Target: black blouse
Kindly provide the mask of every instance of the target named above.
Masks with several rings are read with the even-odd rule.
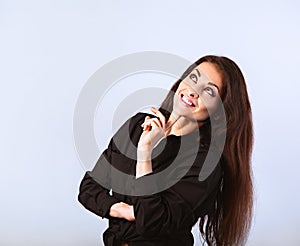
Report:
[[[190,246],[194,244],[194,239],[191,231],[200,216],[205,214],[213,206],[217,191],[221,181],[222,171],[220,161],[204,181],[199,181],[199,175],[208,151],[208,143],[201,140],[197,130],[184,136],[169,135],[161,140],[152,152],[152,172],[136,179],[136,147],[143,129],[140,125],[144,122],[145,116],[156,117],[150,114],[139,112],[124,123],[111,139],[107,147],[100,156],[93,170],[86,172],[80,184],[78,199],[83,206],[100,217],[109,219],[109,226],[103,234],[103,241],[106,246],[119,246],[123,242],[127,242],[129,246],[162,246],[171,245]],[[111,170],[103,164],[105,159],[114,167],[126,174],[131,175],[135,192],[142,191],[147,187],[146,180],[148,176],[156,175],[172,166],[172,170],[166,175],[166,179],[158,179],[155,183],[151,183],[151,187],[159,186],[159,183],[174,179],[178,180],[165,189],[156,193],[145,195],[125,195],[115,192],[110,182]],[[110,208],[113,204],[121,201],[133,205],[135,221],[131,222],[124,219],[116,218],[109,215]],[[183,140],[187,140],[184,145],[180,145]],[[101,175],[101,182],[97,180]],[[113,192],[111,196],[109,186]]]

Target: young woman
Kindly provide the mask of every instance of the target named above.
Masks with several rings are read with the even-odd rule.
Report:
[[[102,153],[93,170],[86,173],[81,182],[78,198],[81,204],[87,209],[103,218],[109,219],[109,226],[103,235],[104,245],[113,245],[144,246],[149,245],[194,245],[194,239],[190,229],[199,221],[200,234],[208,245],[245,245],[250,228],[252,217],[253,196],[251,162],[253,138],[252,115],[245,80],[239,67],[229,58],[217,56],[206,56],[199,59],[187,69],[179,80],[175,82],[159,109],[151,108],[154,115],[139,112],[124,123],[110,141],[107,149]],[[135,177],[136,181],[134,189],[145,195],[130,195],[117,193],[111,184],[116,181],[111,170],[104,166],[105,160],[118,170]],[[210,151],[215,156],[221,155],[215,163],[209,163],[210,167],[206,170],[205,164]],[[154,182],[149,183],[149,178],[164,173]],[[199,179],[199,174],[207,171],[204,180]],[[97,175],[101,175],[104,186],[97,181]],[[112,187],[112,196],[108,193]]]

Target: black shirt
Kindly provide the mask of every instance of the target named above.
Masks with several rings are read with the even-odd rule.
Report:
[[[197,131],[181,136],[169,135],[161,140],[152,152],[152,172],[136,179],[136,148],[143,129],[140,125],[144,122],[145,116],[156,117],[150,114],[139,112],[124,123],[111,139],[107,147],[100,156],[93,170],[86,172],[80,184],[78,200],[85,208],[99,216],[109,219],[109,226],[103,234],[103,241],[106,246],[118,246],[127,241],[129,246],[171,245],[190,246],[195,243],[191,231],[200,216],[205,214],[213,205],[222,175],[222,169],[219,161],[209,176],[203,181],[199,181],[198,177],[207,154],[209,143],[202,140]],[[134,182],[132,189],[136,193],[124,195],[116,192],[112,186],[111,173],[111,167],[104,166],[105,160],[118,170],[133,177],[130,181]],[[121,201],[133,205],[135,218],[134,222],[109,216],[109,212],[111,205]],[[170,180],[172,181],[167,188],[158,192],[147,193],[147,195],[136,195],[141,194],[150,187],[153,191]],[[150,184],[145,182],[148,176],[157,175],[166,170],[165,178],[160,178]],[[112,195],[108,192],[112,189]],[[200,132],[205,130],[204,126]],[[126,182],[122,185],[126,186]]]

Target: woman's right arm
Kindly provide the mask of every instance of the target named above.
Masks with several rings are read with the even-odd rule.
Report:
[[[109,191],[101,186],[93,180],[93,178],[86,173],[82,180],[80,185],[80,189],[78,197],[79,202],[88,210],[103,218],[109,218],[109,213],[110,207],[114,204],[119,202],[119,200],[109,194]]]
[[[112,155],[115,153],[120,154],[120,151],[116,144],[113,140],[123,139],[126,134],[133,132],[137,122],[142,118],[143,114],[138,113],[127,120],[119,129],[114,135],[111,139],[108,145],[107,149],[105,149],[97,161],[95,166],[92,171],[87,171],[84,176],[80,184],[78,198],[79,202],[88,210],[103,218],[107,218],[108,219],[112,217],[124,218],[130,221],[135,219],[131,216],[133,213],[133,208],[127,204],[110,195],[109,192],[111,188],[110,181],[111,175]]]
[[[80,184],[79,188],[78,201],[88,210],[103,218],[110,218],[109,212],[112,205],[116,203],[121,202],[119,200],[109,194],[109,189],[104,187],[98,182],[93,178],[93,173],[97,172],[97,170],[101,170],[101,181],[104,184],[109,184],[110,171],[106,164],[111,161],[111,155],[113,140],[111,140],[109,145],[107,149],[102,153],[95,166],[92,172],[88,171],[85,174]],[[104,186],[107,187],[107,185]]]
[[[78,197],[79,202],[87,209],[92,212],[101,217],[109,219],[110,217],[123,218],[129,221],[134,221],[135,219],[133,215],[133,206],[123,202],[110,195],[108,189],[103,188],[101,185],[94,181],[94,179],[86,173],[80,185],[80,191]]]

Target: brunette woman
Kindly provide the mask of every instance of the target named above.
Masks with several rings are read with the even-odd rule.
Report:
[[[109,220],[109,226],[103,235],[104,245],[126,245],[130,246],[163,245],[194,245],[194,239],[190,229],[199,221],[200,232],[207,245],[244,245],[249,232],[252,218],[253,192],[252,183],[251,158],[253,139],[252,114],[244,77],[237,64],[227,57],[209,55],[201,58],[191,65],[173,85],[159,109],[152,108],[152,114],[140,112],[129,118],[114,135],[107,148],[101,155],[92,171],[88,171],[81,182],[78,199],[85,208],[98,215]],[[114,190],[113,181],[117,182],[112,174],[113,168],[135,177],[134,191],[158,190],[159,191],[140,195],[120,194]],[[221,156],[215,161],[206,160],[210,151],[215,156]],[[147,183],[152,177],[164,173],[163,177],[151,183]],[[106,161],[111,164],[111,169],[104,165]],[[200,173],[205,174],[205,179],[199,179]],[[169,183],[164,189],[158,189]],[[112,188],[112,194],[108,193]]]

